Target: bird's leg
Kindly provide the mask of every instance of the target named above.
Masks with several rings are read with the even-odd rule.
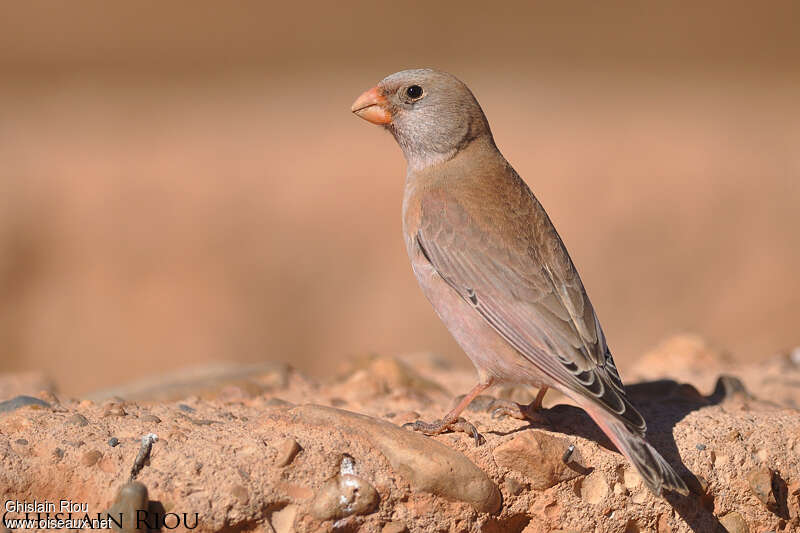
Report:
[[[536,398],[529,405],[524,405],[509,401],[503,400],[494,400],[489,409],[493,409],[492,418],[497,418],[501,416],[508,416],[522,420],[526,420],[541,423],[547,423],[546,419],[539,411],[541,410],[544,397],[548,389],[547,385],[539,388]]]
[[[457,406],[441,419],[431,423],[420,421],[404,424],[403,427],[418,431],[428,435],[435,435],[440,434],[448,430],[463,432],[471,435],[475,440],[476,446],[480,445],[483,439],[473,424],[460,417],[461,413],[471,402],[476,397],[492,385],[493,381],[492,378],[479,383],[459,402]]]

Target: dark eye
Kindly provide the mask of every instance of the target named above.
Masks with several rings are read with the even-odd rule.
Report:
[[[407,88],[406,91],[407,96],[411,99],[417,99],[422,96],[423,91],[421,87],[417,85],[412,85]]]

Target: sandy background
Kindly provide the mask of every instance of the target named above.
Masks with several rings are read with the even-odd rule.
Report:
[[[800,344],[800,151],[800,40],[798,3],[663,5],[504,3],[500,8],[483,2],[325,3],[98,3],[19,3],[0,10],[0,371],[44,369],[63,391],[78,393],[199,362],[287,360],[314,376],[329,372],[342,357],[369,352],[392,354],[431,349],[468,364],[415,286],[399,231],[404,161],[390,136],[350,115],[351,100],[389,73],[408,67],[432,66],[454,72],[471,86],[488,116],[499,146],[548,209],[582,274],[623,374],[639,353],[675,331],[697,331],[741,360],[756,360]]]

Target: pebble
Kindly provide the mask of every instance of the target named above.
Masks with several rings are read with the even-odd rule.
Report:
[[[51,408],[51,405],[47,402],[35,397],[23,395],[21,395],[5,401],[0,402],[0,413],[12,412],[23,407],[30,406],[35,409],[42,408]]]
[[[500,490],[486,474],[462,454],[432,439],[376,418],[333,408],[316,405],[306,405],[292,409],[290,413],[306,423],[326,428],[336,428],[359,435],[373,444],[387,459],[395,472],[407,480],[412,489],[468,503],[480,512],[495,513],[501,506]]]
[[[275,466],[282,467],[289,465],[293,461],[295,457],[302,449],[298,443],[293,438],[288,438],[280,441],[275,444],[274,447],[277,453],[274,462]]]
[[[778,506],[776,496],[774,493],[772,484],[773,478],[773,473],[768,467],[760,467],[749,471],[746,476],[751,492],[765,505],[767,509],[773,512],[778,511]]]
[[[746,398],[751,397],[743,383],[740,379],[734,376],[723,374],[718,377],[712,396],[718,397],[722,399],[729,399],[737,396],[741,396]]]
[[[319,490],[311,506],[311,515],[322,521],[343,518],[347,516],[368,514],[377,509],[379,501],[379,495],[373,486],[367,481],[357,476],[350,474],[344,474],[335,477],[327,481]]]
[[[295,519],[299,509],[299,506],[295,504],[290,504],[273,512],[269,517],[269,521],[275,533],[295,533],[294,525]]]
[[[390,393],[401,391],[418,395],[423,395],[429,393],[439,393],[446,394],[446,390],[439,384],[423,376],[413,367],[394,357],[382,355],[371,355],[355,363],[355,367],[343,384],[347,393],[343,396],[365,400]]]
[[[113,516],[117,521],[121,521],[123,527],[119,531],[126,533],[130,533],[138,531],[147,531],[147,526],[143,523],[137,529],[137,517],[138,511],[148,511],[148,492],[146,486],[140,482],[128,482],[120,488],[112,505],[107,514]]]
[[[658,519],[657,523],[657,527],[656,529],[657,533],[671,533],[672,530],[669,524],[669,514],[661,514]]]
[[[241,504],[247,504],[249,500],[249,494],[247,490],[244,486],[240,485],[236,485],[231,489],[231,493]]]
[[[64,456],[65,453],[63,449],[56,447],[53,451],[53,456],[56,458],[56,462],[60,461]]]
[[[88,419],[84,416],[78,413],[76,413],[66,419],[66,423],[71,425],[84,426],[88,425],[89,423]]]
[[[386,523],[381,530],[381,533],[408,533],[408,529],[404,522],[397,521],[391,521],[393,522]]]
[[[492,404],[496,401],[494,397],[487,395],[479,395],[472,400],[466,409],[473,412],[486,412],[490,410],[492,406]],[[459,402],[463,399],[464,395],[460,395],[455,399],[453,403]]]
[[[272,397],[265,401],[265,405],[269,407],[294,407],[294,404],[292,403],[277,397]]]
[[[196,409],[192,407],[185,404],[179,404],[178,407],[180,410],[188,413],[192,413],[196,412]]]
[[[120,442],[118,438],[114,437],[113,437],[108,440],[108,445],[112,447],[116,447],[119,443]]]
[[[732,512],[723,516],[719,519],[720,523],[728,533],[749,533],[749,528],[743,517],[738,512]]]
[[[122,417],[127,415],[127,413],[124,409],[121,404],[111,404],[105,408],[104,412],[102,416],[105,417]]]
[[[559,483],[578,477],[579,473],[567,466],[562,460],[563,452],[571,445],[567,439],[536,430],[529,430],[517,435],[496,447],[492,453],[497,464],[502,467],[522,474],[526,480],[530,481],[532,488],[539,490],[545,490]]]
[[[151,422],[156,424],[160,424],[162,420],[158,417],[154,415],[150,414],[145,414],[140,417],[140,420],[144,422]]]
[[[599,504],[608,494],[609,488],[601,472],[595,472],[594,474],[578,481],[575,488],[575,493],[585,501],[591,504]]]
[[[204,426],[221,423],[220,422],[212,420],[204,419],[198,419],[190,417],[187,417],[193,425]]]
[[[504,486],[507,492],[512,495],[518,495],[524,490],[524,486],[518,481],[514,478],[510,476],[506,476],[504,480]]]
[[[102,453],[97,450],[91,450],[84,453],[81,459],[81,463],[85,466],[90,467],[96,464],[102,457]]]
[[[29,443],[28,439],[20,438],[15,440],[15,443],[22,446],[27,446]]]
[[[706,445],[701,443],[700,443],[695,446],[698,451],[703,451],[706,449]]]

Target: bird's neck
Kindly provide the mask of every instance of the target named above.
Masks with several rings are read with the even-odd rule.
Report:
[[[471,157],[475,154],[500,154],[491,135],[489,134],[470,139],[467,143],[442,152],[438,151],[411,150],[407,151],[404,148],[404,153],[407,163],[407,170],[406,175],[407,179],[420,173],[426,172],[446,164],[453,159],[463,157],[467,158]]]

